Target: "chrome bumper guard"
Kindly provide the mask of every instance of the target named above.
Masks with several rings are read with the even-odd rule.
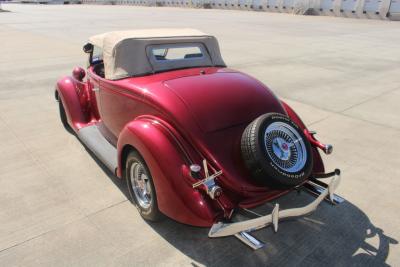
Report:
[[[232,236],[232,235],[236,237],[247,245],[254,249],[262,248],[264,244],[251,235],[250,232],[263,228],[272,224],[275,232],[278,230],[278,223],[280,219],[284,219],[298,217],[307,215],[313,212],[323,200],[329,200],[333,204],[337,204],[343,202],[344,199],[334,194],[341,180],[340,173],[338,169],[332,172],[333,177],[329,184],[326,184],[315,180],[307,182],[304,187],[309,192],[317,196],[314,201],[303,207],[283,210],[279,210],[279,204],[275,204],[272,213],[261,217],[244,221],[229,223],[224,223],[220,222],[213,225],[210,230],[208,236],[212,238],[217,237]]]

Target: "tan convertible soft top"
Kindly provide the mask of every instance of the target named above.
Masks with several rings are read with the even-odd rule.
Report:
[[[137,76],[173,69],[202,66],[226,66],[220,54],[218,43],[216,38],[194,29],[183,28],[179,29],[170,28],[168,29],[152,29],[109,32],[93,36],[89,38],[89,42],[103,50],[103,57],[105,72],[105,78],[113,80],[119,79],[127,77]],[[158,62],[149,55],[148,47],[156,45],[179,45],[184,44],[200,44],[205,47],[205,52],[206,56],[201,59],[180,61],[172,61],[167,64]]]

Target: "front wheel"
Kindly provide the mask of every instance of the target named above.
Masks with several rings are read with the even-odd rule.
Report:
[[[67,117],[64,106],[60,98],[59,100],[59,108],[60,118],[61,122],[66,130],[70,133],[73,133],[73,131],[71,127],[68,122]]]
[[[158,208],[156,194],[151,174],[143,158],[135,151],[131,151],[128,155],[126,160],[125,169],[125,176],[132,204],[135,204],[141,215],[145,220],[154,221],[159,221],[162,217],[162,215]]]

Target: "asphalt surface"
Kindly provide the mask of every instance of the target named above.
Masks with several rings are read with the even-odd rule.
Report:
[[[56,6],[3,4],[3,8],[11,11],[0,14],[0,266],[134,266],[145,265],[202,266],[319,266],[373,266],[400,265],[400,205],[398,199],[400,188],[400,24],[396,22],[320,17],[238,11],[112,6]],[[169,220],[156,224],[145,223],[127,199],[125,184],[110,174],[89,154],[75,137],[67,133],[61,125],[53,92],[55,82],[62,75],[69,74],[75,65],[84,65],[83,42],[92,34],[121,29],[183,26],[196,28],[218,36],[224,59],[228,65],[257,77],[290,103],[321,140],[334,145],[334,154],[325,158],[328,170],[338,167],[343,171],[342,183],[338,191],[348,201],[334,208],[325,202],[311,217],[281,223],[276,234],[270,228],[258,231],[257,236],[266,243],[266,247],[254,252],[234,238],[207,239],[208,230],[184,225]],[[286,208],[292,203],[303,204],[313,199],[307,194],[292,194],[279,201]]]

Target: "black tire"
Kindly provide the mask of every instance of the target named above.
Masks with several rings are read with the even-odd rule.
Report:
[[[69,125],[65,110],[62,102],[60,98],[59,100],[59,107],[60,119],[64,127],[69,133],[73,133],[73,131],[70,125]]]
[[[290,118],[282,114],[274,113],[267,113],[259,117],[247,126],[242,136],[241,145],[242,156],[246,166],[257,183],[270,186],[285,187],[298,185],[305,181],[310,176],[313,165],[313,156],[310,144],[303,132]],[[293,133],[299,137],[296,142],[280,142],[285,138],[290,138],[289,134],[283,135],[286,133],[275,129],[274,132],[266,134],[267,127],[276,122],[274,125],[283,125]],[[297,150],[300,145],[302,156],[299,164],[291,169],[290,167],[293,161],[297,164],[301,153]],[[279,148],[281,152],[281,158],[284,152],[288,159],[282,159],[276,154]]]
[[[162,220],[163,217],[161,212],[159,211],[158,206],[155,188],[153,182],[151,174],[144,160],[139,153],[135,151],[131,151],[127,156],[125,163],[124,176],[126,180],[130,197],[130,201],[135,205],[142,217],[146,220],[155,222]],[[144,172],[148,178],[148,182],[151,189],[151,199],[149,207],[146,208],[141,205],[140,204],[139,200],[134,191],[130,175],[130,171],[134,163],[139,163],[143,168]]]

